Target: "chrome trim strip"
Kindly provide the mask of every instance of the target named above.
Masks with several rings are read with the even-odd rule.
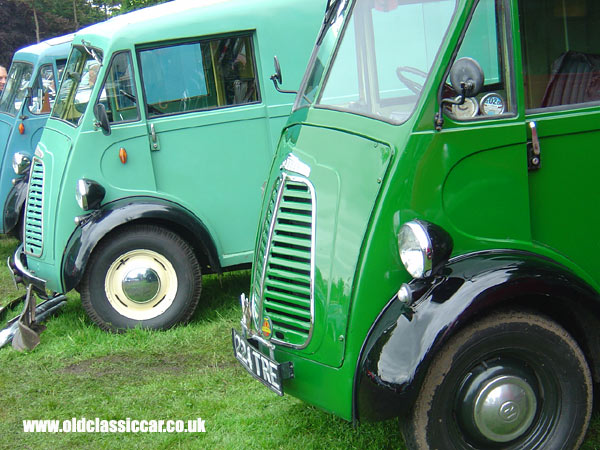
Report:
[[[266,243],[265,252],[259,289],[260,301],[260,318],[259,323],[262,323],[263,319],[264,288],[266,276],[266,268],[268,263],[274,229],[277,217],[277,214],[281,200],[283,196],[284,186],[285,186],[286,174],[282,172],[277,198],[274,205]]]
[[[45,188],[45,167],[44,162],[41,158],[33,157],[31,164],[26,201],[23,228],[23,253],[36,257],[40,257],[42,255],[44,247],[44,210]],[[27,251],[27,235],[26,231],[27,227],[27,217],[28,213],[33,171],[36,164],[37,160],[42,168],[41,204],[40,209],[40,214],[41,230],[40,235],[41,243],[39,246],[39,253],[34,253]]]
[[[315,251],[316,241],[315,237],[316,209],[316,197],[314,187],[310,181],[305,178],[282,173],[282,181],[280,187],[280,194],[278,197],[277,207],[274,211],[272,225],[269,236],[269,251],[270,251],[271,240],[275,222],[279,208],[280,201],[285,187],[285,182],[288,180],[294,182],[305,184],[307,186],[311,196],[311,228],[310,283],[310,326],[307,338],[304,344],[300,345],[293,344],[282,341],[273,336],[270,341],[282,346],[297,349],[303,349],[307,347],[311,340],[314,328],[315,310],[314,300],[315,278]],[[265,258],[265,263],[263,275],[263,283],[261,287],[261,315],[263,311],[264,293],[264,278],[266,275],[266,263],[269,257],[268,251]]]

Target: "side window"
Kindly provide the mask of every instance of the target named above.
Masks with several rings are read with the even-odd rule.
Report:
[[[56,85],[53,68],[52,64],[47,64],[40,67],[36,79],[32,86],[32,98],[28,109],[34,114],[46,114],[50,113],[53,104],[56,97]]]
[[[462,105],[446,103],[445,113],[455,120],[460,121],[470,120],[476,118],[489,118],[513,113],[515,109],[514,103],[514,96],[511,81],[512,77],[509,62],[507,27],[507,12],[504,7],[504,0],[481,0],[475,10],[457,54],[456,60],[464,57],[473,59],[478,63],[484,73],[484,82],[480,93],[473,97],[467,97]],[[452,87],[448,76],[443,92],[443,97],[458,100],[458,92]]]
[[[532,109],[578,105],[600,101],[600,42],[597,38],[598,28],[600,21],[600,3],[596,0],[520,0],[519,11],[523,61],[524,86],[526,109]]]
[[[131,57],[129,52],[122,52],[114,55],[112,59],[103,84],[98,101],[104,105],[110,122],[115,123],[139,120],[139,112],[136,91],[133,76]]]
[[[243,104],[255,102],[259,99],[256,80],[254,55],[250,36],[240,36],[149,49],[139,51],[139,60],[142,73],[144,94],[149,118],[164,114],[171,114]]]

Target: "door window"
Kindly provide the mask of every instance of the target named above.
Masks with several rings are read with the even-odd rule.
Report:
[[[47,64],[40,67],[36,78],[32,86],[32,98],[29,107],[30,112],[34,114],[46,114],[50,113],[53,104],[56,96],[56,84],[54,74],[54,70],[52,64]]]
[[[526,109],[557,107],[569,109],[576,105],[587,104],[600,101],[600,42],[597,37],[600,20],[600,3],[596,0],[526,0],[519,2],[525,99]]]
[[[259,98],[251,36],[246,35],[188,43],[139,51],[139,57],[148,116],[153,117],[165,114],[173,114],[258,102]]]
[[[134,82],[132,76],[132,68],[130,52],[122,52],[114,55],[104,81],[101,91],[99,102],[104,104],[110,124],[122,122],[139,120],[139,114],[137,96]]]
[[[475,61],[482,70],[484,76],[483,85],[480,93],[476,96],[466,98],[462,104],[453,104],[452,101],[459,101],[457,86],[451,86],[451,76],[447,78],[443,91],[443,97],[451,102],[445,102],[444,112],[454,120],[463,121],[475,119],[499,117],[513,114],[516,108],[511,73],[507,28],[508,18],[508,11],[503,0],[481,0],[477,5],[457,54],[455,61],[464,58],[469,58]]]

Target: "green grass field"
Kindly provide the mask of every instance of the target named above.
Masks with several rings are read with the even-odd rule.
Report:
[[[234,272],[220,279],[215,276],[204,277],[201,304],[190,324],[164,332],[135,330],[119,335],[104,333],[87,318],[76,293],[70,293],[68,303],[61,314],[47,322],[48,329],[41,335],[41,344],[32,352],[20,353],[8,346],[0,350],[0,448],[64,449],[77,448],[165,448],[270,448],[274,449],[325,448],[340,449],[361,448],[404,448],[396,421],[363,424],[357,427],[288,396],[278,397],[246,373],[236,362],[232,354],[230,329],[237,326],[239,318],[238,296],[249,287],[249,272]],[[201,417],[205,422],[206,433],[23,433],[23,419],[49,419],[68,420],[74,418],[117,420],[186,420]],[[24,293],[14,289],[7,268],[0,269],[0,303]],[[584,449],[600,448],[600,418],[596,415]],[[5,260],[17,244],[14,240],[0,239],[0,259]]]

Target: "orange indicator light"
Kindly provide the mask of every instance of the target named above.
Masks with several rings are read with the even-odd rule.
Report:
[[[124,164],[127,162],[127,153],[125,149],[126,148],[120,148],[119,153],[119,157],[121,162]]]
[[[22,135],[24,134],[25,130],[25,128],[23,122],[21,122],[18,126],[19,133]]]

